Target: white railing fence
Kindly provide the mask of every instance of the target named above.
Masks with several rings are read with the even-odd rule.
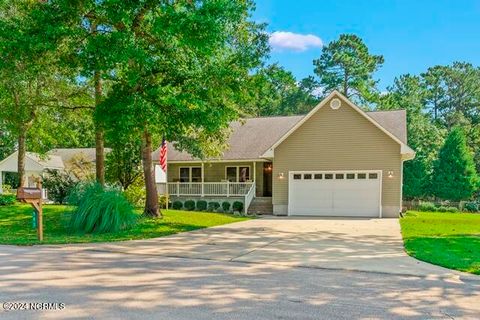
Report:
[[[233,196],[246,196],[249,192],[254,184],[253,182],[203,182],[205,183],[197,182],[172,182],[167,184],[168,186],[168,194],[175,196],[224,196],[228,197]]]
[[[255,196],[256,192],[256,188],[255,184],[252,184],[251,188],[245,196],[244,205],[244,213],[246,214],[248,211],[248,209]]]

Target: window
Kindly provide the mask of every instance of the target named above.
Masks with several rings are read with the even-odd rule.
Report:
[[[336,174],[335,177],[337,179],[344,179],[344,174]]]
[[[181,167],[179,173],[179,181],[182,182],[201,182],[202,178],[202,171],[201,167]]]
[[[323,178],[323,175],[321,174],[314,174],[314,179],[319,180]]]
[[[366,174],[364,173],[361,173],[357,174],[357,179],[366,179]]]
[[[237,168],[235,167],[227,167],[226,170],[226,179],[230,182],[236,182],[237,172]]]
[[[377,179],[378,178],[378,174],[376,173],[369,173],[369,179]]]
[[[346,176],[346,178],[352,180],[350,179],[355,179],[355,174],[353,173],[347,173]]]
[[[304,174],[304,179],[307,180],[311,180],[312,178],[312,174]]]
[[[325,174],[325,179],[333,179],[333,174]]]
[[[294,180],[301,180],[301,174],[294,174],[293,177]]]
[[[201,182],[202,180],[202,171],[201,167],[192,167],[191,170],[191,181],[194,182]]]
[[[250,180],[250,167],[248,166],[234,166],[230,167],[226,167],[226,179],[230,182],[246,182]]]

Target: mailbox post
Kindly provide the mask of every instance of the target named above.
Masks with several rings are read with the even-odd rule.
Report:
[[[42,197],[42,185],[40,179],[37,183],[37,188],[30,188],[24,187],[18,188],[17,193],[17,199],[22,202],[26,203],[30,203],[36,212],[37,216],[37,235],[39,241],[43,241],[43,220]]]

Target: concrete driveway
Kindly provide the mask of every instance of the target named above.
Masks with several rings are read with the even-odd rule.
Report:
[[[480,277],[455,272],[417,261],[403,254],[398,221],[391,219],[337,219],[273,218],[254,220],[151,240],[89,245],[20,247],[0,246],[0,303],[21,302],[65,303],[65,309],[54,311],[0,311],[0,319],[253,319],[477,319],[480,314]]]
[[[413,259],[405,253],[398,219],[367,219],[292,217],[268,217],[261,219],[252,220],[156,239],[106,244],[73,246],[69,248],[125,253],[225,261],[230,261],[316,268],[384,273],[389,274],[440,277],[471,277],[470,275],[436,266]]]

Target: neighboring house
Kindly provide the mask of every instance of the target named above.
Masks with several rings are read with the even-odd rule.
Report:
[[[57,156],[61,157],[65,166],[65,170],[76,179],[81,180],[93,179],[95,177],[96,163],[96,148],[60,148],[51,150],[48,154]],[[105,148],[104,153],[107,154],[112,150],[109,148]]]
[[[54,170],[67,171],[79,180],[94,177],[95,171],[95,148],[70,148],[68,149],[53,149],[43,156],[36,153],[28,152],[26,154],[25,160],[26,182],[28,187],[35,187],[38,178],[43,178],[47,170]],[[4,172],[17,172],[18,160],[18,152],[16,151],[0,162],[0,194],[3,193],[2,185],[4,180]],[[108,153],[110,149],[106,148],[104,153]]]
[[[25,169],[26,183],[27,187],[35,187],[39,178],[43,177],[43,174],[48,170],[64,170],[64,164],[62,160],[59,156],[51,155],[43,157],[36,153],[26,152],[25,157]],[[0,162],[0,194],[3,193],[4,172],[17,172],[18,168],[18,151],[16,151]]]
[[[243,122],[234,122],[231,126],[233,131],[229,141],[229,147],[220,159],[199,160],[184,152],[178,152],[170,143],[168,152],[167,183],[169,196],[173,199],[205,199],[209,201],[240,200],[250,209],[259,207],[267,211],[270,205],[275,215],[346,216],[371,217],[397,217],[401,210],[403,162],[414,158],[415,152],[407,146],[406,125],[406,112],[402,110],[396,111],[364,112],[338,92],[333,92],[305,116],[268,117],[247,119]],[[158,162],[159,149],[152,154],[154,161]]]

